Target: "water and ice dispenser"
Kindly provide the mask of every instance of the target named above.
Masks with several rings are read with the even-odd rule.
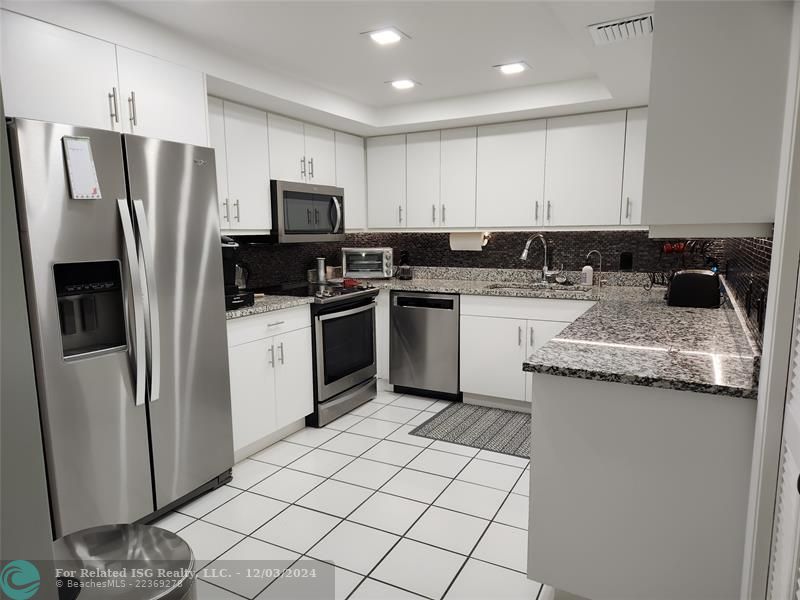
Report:
[[[126,339],[123,294],[120,263],[116,260],[91,262],[61,263],[53,265],[64,359],[77,358],[85,354],[126,347]]]

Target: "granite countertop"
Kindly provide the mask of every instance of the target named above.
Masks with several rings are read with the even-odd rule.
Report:
[[[640,285],[610,285],[588,289],[577,286],[570,288],[536,287],[530,271],[496,270],[497,278],[493,281],[487,270],[429,268],[418,271],[428,276],[405,280],[370,280],[373,286],[380,289],[475,295],[593,301],[595,305],[526,360],[522,365],[525,371],[594,380],[749,398],[755,398],[757,394],[760,351],[730,303],[720,309],[703,309],[672,307],[666,305],[663,287],[647,291]],[[254,306],[226,312],[227,320],[312,303],[312,298],[281,296],[258,296]]]
[[[535,298],[596,301],[602,296],[596,288],[587,288],[579,286],[565,286],[556,288],[548,287],[532,287],[525,283],[476,280],[420,279],[416,278],[411,280],[402,280],[396,279],[371,281],[373,286],[380,289],[471,295]]]
[[[603,288],[600,300],[577,320],[528,358],[522,367],[525,371],[586,379],[749,398],[756,398],[761,354],[735,311],[732,307],[713,309],[670,307],[664,301],[664,288],[655,288],[650,292],[637,288]]]
[[[309,304],[312,302],[312,298],[274,295],[258,295],[255,299],[254,305],[252,306],[236,309],[226,311],[226,319],[229,320],[254,315],[266,313],[273,311]]]

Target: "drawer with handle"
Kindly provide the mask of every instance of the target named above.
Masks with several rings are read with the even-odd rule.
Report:
[[[265,313],[232,319],[227,322],[228,330],[228,346],[230,347],[307,327],[311,325],[309,305],[300,306]]]

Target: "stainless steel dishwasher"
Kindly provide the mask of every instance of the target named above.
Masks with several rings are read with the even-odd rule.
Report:
[[[395,390],[425,392],[432,395],[456,399],[459,395],[459,326],[460,304],[458,295],[448,294],[392,291],[390,298],[390,383],[395,386]]]

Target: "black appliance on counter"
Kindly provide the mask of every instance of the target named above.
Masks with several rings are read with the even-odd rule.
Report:
[[[222,236],[221,241],[223,261],[223,273],[226,311],[254,305],[254,293],[247,289],[247,280],[249,273],[247,266],[240,259],[238,250],[240,245],[233,239],[227,236]]]
[[[375,298],[380,291],[367,284],[353,280],[351,285],[327,283],[319,284],[302,282],[265,288],[264,292],[271,295],[284,295],[314,298],[311,306],[314,390],[314,413],[306,418],[308,426],[321,427],[374,398],[377,394],[377,371]]]
[[[720,279],[718,273],[711,270],[695,269],[677,271],[671,278],[667,292],[667,304],[670,306],[704,308],[718,308],[721,303]]]

